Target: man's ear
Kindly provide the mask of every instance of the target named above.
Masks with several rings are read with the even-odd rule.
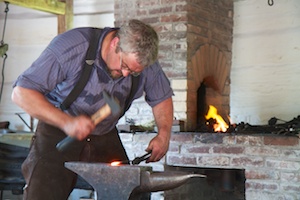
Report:
[[[116,48],[118,46],[119,38],[118,37],[114,37],[111,41],[110,45],[112,48]]]

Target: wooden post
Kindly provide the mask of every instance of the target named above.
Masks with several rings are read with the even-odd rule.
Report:
[[[64,0],[61,2],[65,2],[66,5],[65,10],[65,14],[63,15],[58,14],[58,34],[62,33],[73,28],[73,0]]]

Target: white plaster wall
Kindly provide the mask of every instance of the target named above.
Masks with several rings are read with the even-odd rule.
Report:
[[[4,42],[9,45],[9,49],[7,52],[8,56],[6,60],[4,74],[5,78],[5,82],[0,105],[0,121],[11,121],[10,129],[17,130],[23,130],[27,131],[29,130],[21,120],[15,113],[24,111],[12,103],[10,96],[12,91],[12,85],[14,81],[20,73],[30,66],[30,65],[39,55],[44,48],[57,33],[57,21],[56,16],[49,14],[17,6],[10,4],[7,18],[6,29],[4,38]],[[0,2],[0,23],[1,37],[4,23],[4,12],[5,6],[4,2]],[[29,125],[30,117],[26,113],[22,115]],[[4,59],[0,58],[1,70]]]
[[[0,104],[0,121],[11,121],[10,129],[15,130],[29,131],[30,130],[15,113],[22,113],[24,111],[15,105],[11,100],[12,85],[14,81],[21,72],[28,68],[31,64],[40,54],[57,33],[57,16],[52,14],[47,13],[9,4],[9,8],[4,39],[5,43],[9,44],[9,49],[7,53],[8,57],[6,61],[4,72],[5,76],[5,81],[4,88]],[[110,0],[74,0],[74,27],[87,26],[102,27],[114,25],[114,1]],[[1,40],[4,24],[4,11],[6,6],[4,2],[0,2],[0,20]],[[30,116],[25,113],[21,115],[27,123],[30,124]],[[0,57],[0,66],[2,71],[2,67],[4,59]],[[2,81],[1,76],[0,81]]]
[[[266,124],[271,117],[276,117],[280,119],[288,121],[300,115],[300,38],[300,0],[274,0],[274,6],[268,6],[267,1],[255,0],[242,0],[234,2],[234,24],[233,47],[233,53],[231,74],[230,115],[233,122],[238,123],[242,121],[252,124]]]

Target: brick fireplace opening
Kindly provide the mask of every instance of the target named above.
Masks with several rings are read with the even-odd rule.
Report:
[[[217,124],[213,118],[209,119],[205,119],[210,109],[210,106],[213,106],[216,110],[217,108],[215,115],[219,115],[224,121],[227,125],[230,124],[230,119],[228,114],[223,106],[222,99],[224,98],[220,95],[219,91],[220,91],[216,81],[214,77],[212,76],[208,76],[203,79],[203,80],[197,91],[197,102],[195,107],[197,112],[196,125],[197,125],[195,130],[193,131],[200,132],[214,132],[213,124]],[[214,97],[217,95],[216,99]],[[207,125],[210,124],[211,126]]]
[[[189,64],[191,68],[188,78],[188,94],[191,94],[187,96],[188,108],[188,115],[192,115],[188,118],[191,122],[188,129],[193,130],[197,130],[199,123],[203,123],[203,114],[206,114],[208,110],[208,105],[212,105],[217,108],[219,115],[223,116],[229,116],[229,90],[230,82],[229,78],[230,74],[230,68],[227,61],[228,59],[220,49],[213,45],[205,44],[199,48],[195,54],[192,58]],[[196,118],[193,117],[195,111],[196,109]]]

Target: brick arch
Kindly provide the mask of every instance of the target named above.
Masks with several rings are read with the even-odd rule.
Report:
[[[195,129],[197,124],[196,120],[197,110],[194,105],[197,105],[197,91],[203,81],[207,87],[211,88],[207,95],[208,103],[217,107],[218,111],[225,115],[229,115],[229,87],[230,67],[228,63],[230,63],[224,52],[214,45],[210,44],[204,44],[197,50],[188,63],[187,103],[187,124],[186,129],[191,131]]]
[[[216,90],[222,94],[223,92],[225,83],[229,76],[229,72],[227,64],[227,59],[224,53],[217,47],[210,44],[206,44],[201,46],[191,58],[191,68],[192,78],[196,88],[198,88],[202,82],[207,82],[207,86],[212,88]],[[211,82],[215,80],[215,83]]]

